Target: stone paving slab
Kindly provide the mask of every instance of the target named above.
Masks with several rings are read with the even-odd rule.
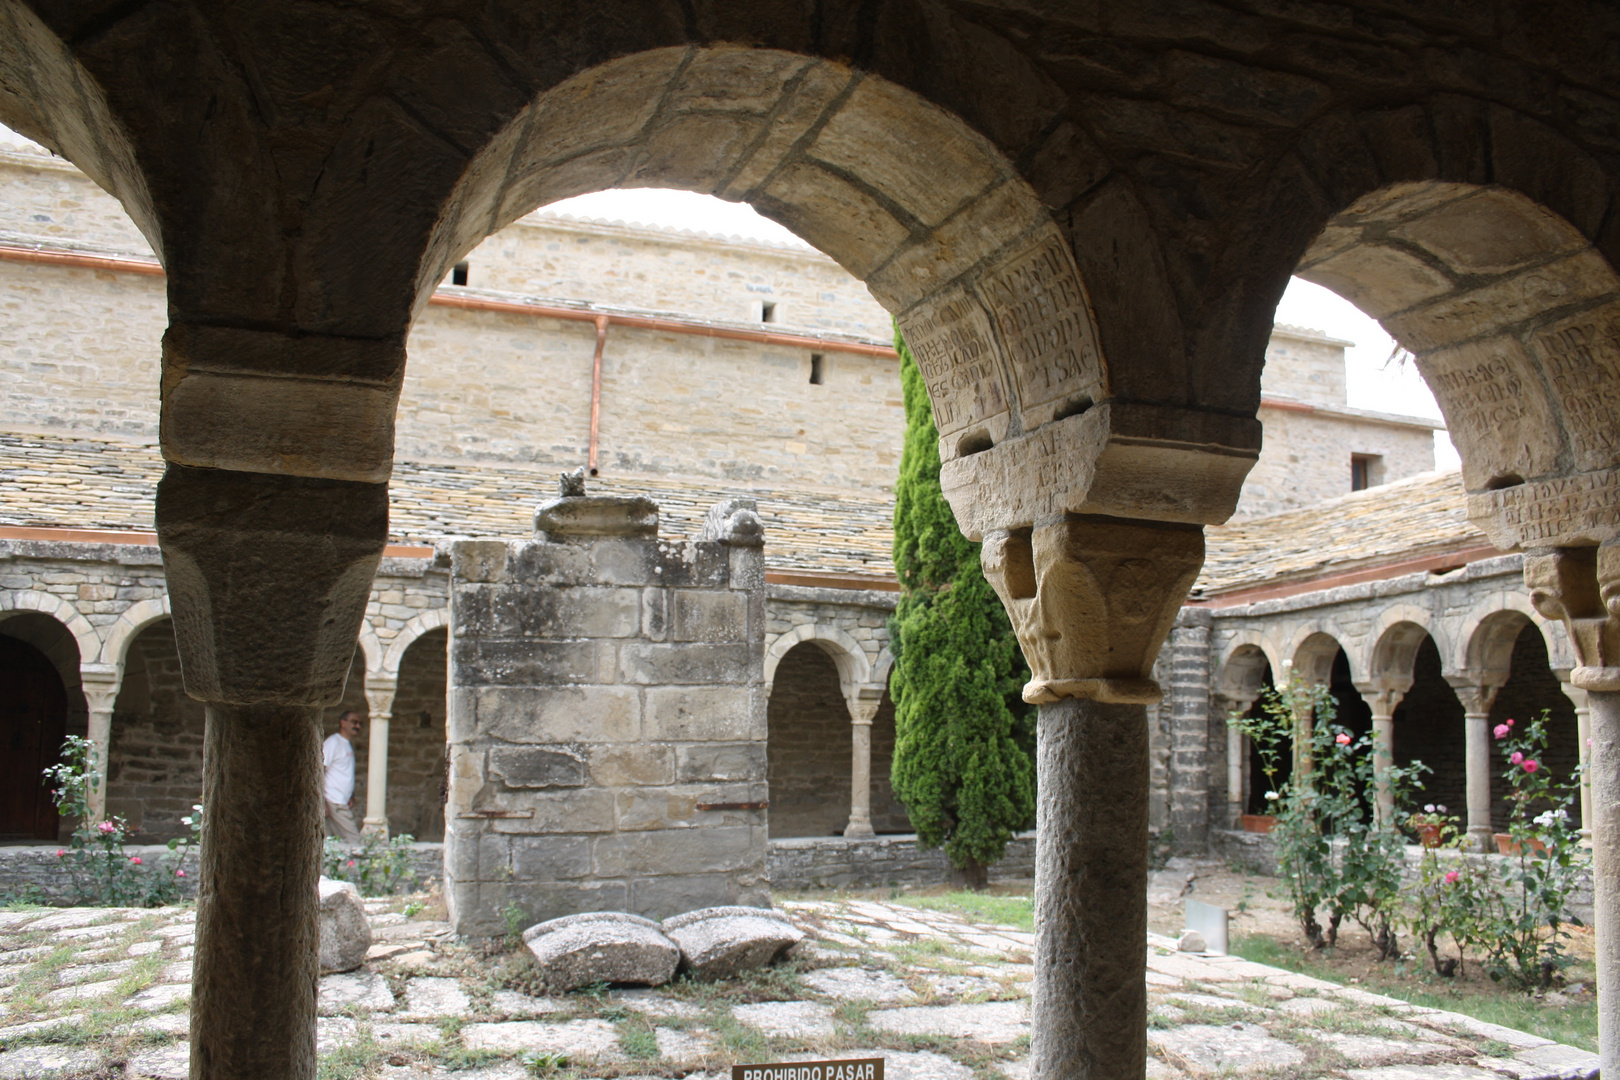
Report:
[[[401,901],[372,901],[367,908],[404,952],[375,957],[360,971],[321,979],[317,1047],[323,1056],[366,1040],[377,1051],[366,1080],[528,1080],[520,1055],[540,1052],[567,1057],[580,1077],[685,1074],[689,1080],[726,1080],[740,1025],[755,1032],[744,1046],[771,1059],[884,1056],[894,1080],[965,1080],[974,1075],[1028,1080],[1029,934],[934,911],[875,901],[793,901],[781,906],[809,935],[792,970],[728,990],[724,983],[539,996],[491,986],[492,975],[513,961],[458,946],[442,923],[403,915]],[[1161,935],[1145,941],[1151,1014],[1149,1080],[1281,1078],[1302,1061],[1342,1063],[1335,1080],[1547,1080],[1594,1075],[1596,1056],[1525,1033],[1229,957],[1174,952]],[[110,1074],[126,1080],[178,1080],[186,1071],[192,913],[185,908],[145,912],[66,909],[0,913],[0,999],[19,1000],[7,987],[28,985],[22,1012],[0,1000],[0,1080]],[[82,1030],[86,1010],[120,1006],[115,991],[132,991],[122,1004],[145,1012],[97,1046],[56,1045],[64,1031]],[[1485,1045],[1514,1050],[1506,1059],[1482,1056]],[[925,1051],[909,1041],[938,1039]],[[650,1053],[645,1069],[630,1055]]]

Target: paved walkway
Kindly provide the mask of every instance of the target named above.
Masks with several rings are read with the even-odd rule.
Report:
[[[528,994],[524,955],[485,955],[455,942],[445,924],[403,914],[404,900],[367,901],[377,942],[364,969],[321,979],[318,1042],[330,1075],[340,1078],[519,1080],[532,1077],[724,1077],[732,1062],[801,1058],[884,1056],[890,1080],[1022,1080],[1027,1077],[1032,934],[897,904],[856,901],[788,902],[781,907],[811,935],[794,963],[721,985],[681,982],[656,990],[601,990],[548,997]],[[1523,1033],[1229,957],[1176,953],[1172,941],[1153,935],[1148,942],[1150,1078],[1275,1077],[1362,1080],[1490,1080],[1596,1076],[1596,1056]],[[77,1076],[184,1079],[193,911],[73,909],[0,913],[0,1080],[66,1080]]]

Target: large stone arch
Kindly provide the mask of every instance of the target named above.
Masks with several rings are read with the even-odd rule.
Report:
[[[164,595],[136,602],[119,614],[118,620],[107,629],[102,647],[98,657],[100,664],[108,665],[121,674],[125,664],[130,645],[142,630],[153,623],[171,616],[169,596]]]
[[[1311,624],[1296,631],[1285,654],[1291,676],[1296,676],[1308,684],[1326,686],[1330,683],[1332,667],[1338,652],[1344,651],[1351,661],[1353,677],[1358,674],[1354,665],[1355,659],[1343,647],[1342,640],[1344,636],[1335,626]]]
[[[1284,670],[1277,645],[1258,630],[1247,629],[1239,632],[1227,645],[1219,660],[1215,685],[1215,692],[1231,700],[1252,701],[1261,691],[1267,667],[1275,679],[1281,677]]]
[[[1399,604],[1385,610],[1380,614],[1367,638],[1371,646],[1364,668],[1367,680],[1378,688],[1400,690],[1411,685],[1417,654],[1425,638],[1433,638],[1442,656],[1447,655],[1447,643],[1437,632],[1436,621],[1428,610],[1409,604]]]
[[[1526,626],[1534,625],[1546,640],[1545,626],[1535,617],[1527,599],[1510,594],[1501,598],[1484,601],[1467,616],[1462,625],[1455,652],[1455,672],[1479,684],[1501,687],[1510,675],[1513,650],[1519,636]],[[1553,642],[1546,641],[1550,653]]]
[[[852,636],[837,627],[819,623],[806,623],[780,634],[766,648],[763,666],[763,680],[767,688],[772,687],[776,670],[784,657],[797,645],[807,642],[813,643],[831,658],[838,672],[840,688],[846,702],[854,703],[862,687],[871,683],[871,665],[863,648]]]
[[[83,614],[67,600],[49,593],[32,590],[2,590],[0,594],[0,628],[8,618],[28,612],[37,612],[55,619],[73,636],[78,648],[78,662],[74,666],[70,688],[78,685],[78,663],[92,662],[101,654],[103,641],[95,628]]]

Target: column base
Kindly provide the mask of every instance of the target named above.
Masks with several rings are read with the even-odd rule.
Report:
[[[1476,852],[1488,854],[1496,852],[1496,843],[1494,837],[1494,831],[1489,827],[1470,826],[1467,831],[1469,849]]]
[[[389,825],[386,818],[379,819],[367,817],[362,820],[361,831],[363,835],[375,835],[386,841],[389,837]]]
[[[847,838],[872,838],[876,835],[871,823],[858,823],[851,820],[842,834]]]

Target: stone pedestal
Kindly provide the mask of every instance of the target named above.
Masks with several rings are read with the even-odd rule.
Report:
[[[696,543],[659,542],[656,505],[648,500],[572,495],[542,506],[533,542],[463,541],[452,548],[449,723],[451,770],[445,837],[446,895],[452,923],[460,934],[482,938],[505,933],[508,905],[522,910],[525,925],[585,911],[622,910],[657,919],[705,906],[766,903],[766,703],[762,680],[764,593],[762,534],[750,503],[721,504]]]

